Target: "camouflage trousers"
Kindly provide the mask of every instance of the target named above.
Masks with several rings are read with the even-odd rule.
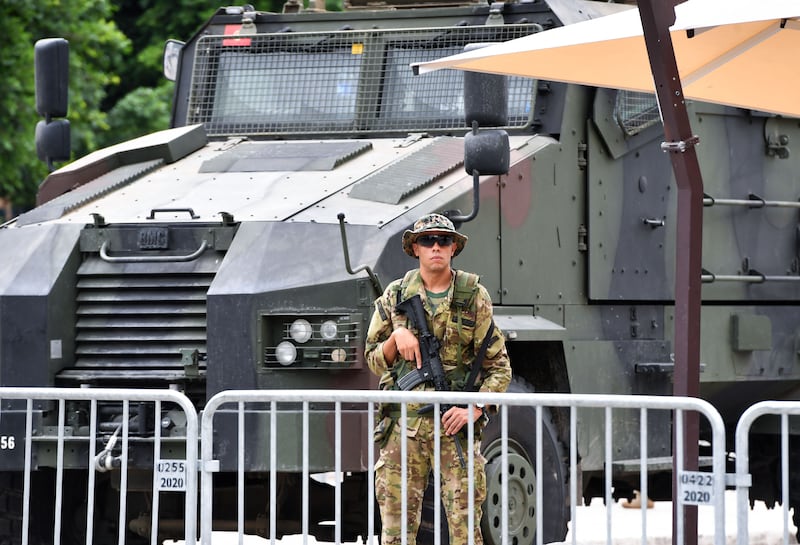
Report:
[[[398,545],[402,544],[401,449],[401,427],[398,422],[393,429],[385,447],[381,449],[375,468],[375,491],[380,507],[382,526],[381,545]],[[440,433],[440,470],[441,498],[447,517],[451,545],[469,545],[468,511],[469,507],[468,468],[461,465],[453,438]],[[423,497],[433,465],[434,455],[434,439],[433,418],[423,417],[415,437],[407,437],[407,545],[415,545],[421,516]],[[480,453],[480,441],[477,437],[474,446],[474,526],[474,545],[483,545],[480,524],[482,512],[481,507],[486,495],[485,459]],[[467,467],[469,463],[469,451],[464,448],[464,457]]]

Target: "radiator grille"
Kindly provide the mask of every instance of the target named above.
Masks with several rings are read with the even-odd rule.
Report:
[[[189,110],[189,123],[204,123],[209,135],[340,134],[344,132],[374,133],[465,129],[463,106],[463,72],[455,70],[442,70],[415,77],[409,65],[413,62],[427,61],[462,52],[467,43],[501,42],[531,34],[542,28],[534,24],[497,26],[473,26],[419,29],[384,29],[262,34],[233,39],[225,36],[205,36],[200,39],[195,56]],[[534,80],[512,76],[509,80],[509,128],[525,127],[531,123]]]
[[[199,366],[187,372],[194,377],[204,375],[206,348],[206,295],[214,275],[210,273],[151,274],[90,274],[79,272],[77,287],[77,307],[75,361],[74,366],[60,374],[60,378],[87,381],[102,379],[113,379],[120,381],[141,379],[154,380],[178,380],[187,377],[182,351],[197,351]]]

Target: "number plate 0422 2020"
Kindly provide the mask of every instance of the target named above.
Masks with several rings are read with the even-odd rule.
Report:
[[[682,471],[680,475],[678,486],[678,493],[683,504],[688,505],[706,505],[713,504],[714,496],[714,473],[691,471]]]

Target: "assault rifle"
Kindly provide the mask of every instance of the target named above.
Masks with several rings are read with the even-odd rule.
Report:
[[[420,332],[418,338],[422,361],[422,367],[413,369],[398,380],[397,385],[404,390],[409,390],[418,384],[431,380],[436,391],[450,391],[439,353],[441,345],[440,341],[429,329],[426,315],[420,295],[417,294],[397,304],[396,309],[400,312],[407,315],[411,324]],[[466,467],[464,456],[460,441],[456,435],[454,439],[461,466]],[[424,414],[433,410],[434,404],[423,407],[416,412],[419,414]],[[453,405],[449,404],[440,404],[440,414],[444,415]]]

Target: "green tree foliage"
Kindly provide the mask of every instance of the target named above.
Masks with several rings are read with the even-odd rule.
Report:
[[[124,71],[126,76],[119,86],[110,90],[106,100],[110,130],[100,135],[102,146],[111,145],[128,139],[168,128],[170,120],[173,83],[165,80],[162,75],[163,44],[170,38],[185,40],[192,36],[217,9],[217,4],[206,0],[123,0],[117,2],[118,9],[115,20],[120,29],[131,39],[134,53],[125,60]]]
[[[3,0],[0,4],[0,45],[4,92],[0,94],[0,124],[4,129],[0,134],[0,195],[23,207],[32,205],[38,184],[47,173],[46,167],[36,156],[34,141],[35,124],[41,119],[35,111],[34,88],[33,47],[36,40],[47,37],[64,37],[70,42],[69,119],[71,123],[73,155],[78,156],[97,148],[97,135],[108,128],[105,114],[99,109],[107,88],[119,82],[118,70],[123,58],[130,52],[130,42],[118,29],[113,20],[113,9],[111,0],[41,0],[35,3],[24,0]]]
[[[162,55],[164,42],[170,38],[188,40],[223,3],[204,0],[39,0],[0,0],[0,65],[4,74],[0,98],[0,177],[0,197],[12,200],[19,209],[33,206],[38,183],[47,175],[47,166],[37,159],[34,140],[35,125],[40,119],[35,110],[34,87],[33,46],[36,40],[47,37],[64,37],[70,44],[69,118],[72,134],[72,157],[77,158],[97,149],[152,132],[168,128],[172,104],[173,84],[162,77]],[[259,10],[280,11],[284,0],[260,0],[252,3]],[[326,0],[327,10],[341,9],[341,0]]]
[[[145,134],[168,128],[171,114],[171,102],[174,88],[172,82],[167,82],[157,87],[139,87],[128,93],[116,103],[108,113],[108,120],[109,130],[103,136],[103,144],[108,145],[132,139]]]
[[[163,46],[166,40],[171,38],[185,41],[196,32],[205,21],[215,12],[218,7],[226,4],[222,2],[210,2],[206,0],[119,0],[115,3],[119,8],[115,17],[118,26],[130,39],[133,45],[133,53],[126,61],[126,71],[127,79],[116,92],[110,95],[115,101],[137,87],[157,87],[163,82],[161,74]]]

